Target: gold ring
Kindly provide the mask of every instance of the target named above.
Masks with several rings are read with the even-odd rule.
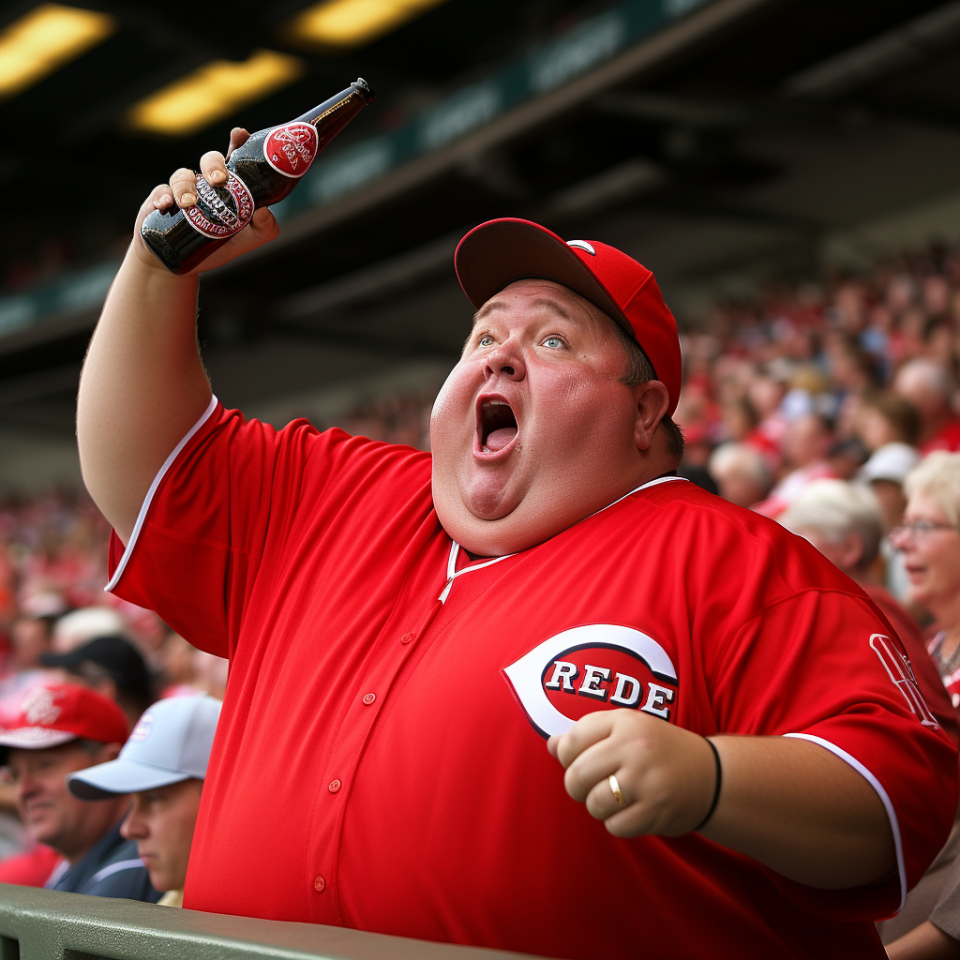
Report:
[[[626,802],[625,798],[621,790],[617,777],[613,774],[608,777],[608,782],[612,792],[618,804],[624,805]]]

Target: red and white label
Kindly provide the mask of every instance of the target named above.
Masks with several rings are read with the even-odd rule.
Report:
[[[276,171],[287,177],[298,178],[305,174],[317,155],[319,138],[315,127],[309,123],[297,121],[281,126],[271,131],[264,140],[264,156],[268,164]]]
[[[675,714],[679,693],[677,674],[669,655],[656,640],[632,628],[613,624],[589,624],[570,629],[548,639],[503,670],[532,724],[544,737],[565,733],[581,716],[603,709],[636,709],[669,721]]]
[[[929,707],[921,692],[911,664],[905,653],[896,647],[891,638],[881,634],[872,634],[870,640],[870,645],[879,658],[888,675],[905,699],[910,709],[925,726],[939,728],[939,723]]]
[[[212,239],[225,239],[239,232],[249,223],[255,208],[254,200],[247,186],[233,174],[229,174],[226,183],[217,187],[212,186],[202,177],[198,177],[196,182],[197,204],[183,211],[188,222],[201,234]]]

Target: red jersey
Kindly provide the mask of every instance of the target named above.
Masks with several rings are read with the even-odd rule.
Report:
[[[956,452],[960,450],[960,419],[954,419],[945,425],[936,435],[918,448],[922,456],[926,456],[930,453],[936,451]]]
[[[863,589],[875,603],[894,628],[908,657],[922,695],[941,726],[954,743],[960,742],[960,715],[939,674],[929,646],[924,640],[919,625],[909,613],[889,592],[879,585],[864,584]]]
[[[647,485],[538,546],[509,557],[471,561],[443,531],[432,504],[430,455],[296,423],[279,432],[213,405],[157,477],[127,549],[113,538],[111,589],[135,603],[150,606],[197,646],[232,659],[226,698],[210,765],[187,879],[185,907],[217,912],[340,925],[372,931],[562,957],[633,957],[649,947],[675,956],[883,957],[871,919],[893,912],[945,840],[956,805],[956,753],[925,708],[889,626],[865,595],[806,542],[679,479]],[[890,816],[900,875],[887,883],[841,892],[806,888],[700,836],[615,838],[565,793],[562,772],[542,739],[589,711],[636,708],[697,732],[803,736],[855,766],[877,790]]]

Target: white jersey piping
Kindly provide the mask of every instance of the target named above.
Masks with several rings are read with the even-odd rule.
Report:
[[[452,541],[447,566],[447,580],[444,588],[438,599],[441,603],[445,602],[452,588],[454,580],[461,575],[476,571],[510,558],[517,554],[511,554],[498,557],[456,571],[456,563],[461,547],[456,541]],[[687,479],[676,476],[666,476],[649,481],[633,489],[621,497],[587,517],[587,519],[598,514],[620,502],[640,490],[666,482]]]
[[[800,733],[790,733],[783,735],[790,738],[803,739],[818,744],[847,763],[867,780],[877,793],[887,813],[895,845],[897,867],[900,880],[901,897],[898,912],[903,908],[906,895],[906,877],[901,833],[895,809],[889,796],[877,778],[860,762],[841,748],[830,742],[817,736]]]
[[[144,867],[143,861],[139,858],[115,862],[103,868],[92,877],[90,883],[96,883],[116,873],[127,870]]]
[[[213,413],[218,403],[217,397],[213,395],[204,413],[181,440],[167,458],[152,482],[141,507],[135,525],[120,561],[113,576],[104,588],[105,592],[110,592],[115,588],[123,573],[134,548],[156,491],[163,478],[183,448]]]
[[[461,547],[456,541],[452,541],[447,566],[447,580],[444,588],[438,599],[441,603],[445,603],[455,579],[460,576],[481,569],[510,558],[516,554],[503,555],[472,566],[465,567],[457,572],[456,563]]]
[[[44,889],[51,889],[60,880],[70,867],[69,863],[65,859],[61,859],[56,865],[50,876],[47,879],[44,884]]]

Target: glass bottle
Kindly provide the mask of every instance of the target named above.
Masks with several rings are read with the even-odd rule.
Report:
[[[209,184],[202,175],[197,178],[197,204],[184,210],[174,206],[151,212],[141,224],[141,235],[148,248],[174,273],[180,275],[189,272],[249,222],[256,208],[277,203],[290,194],[317,156],[375,96],[364,79],[358,79],[347,88],[291,122],[255,132],[226,158],[227,181],[220,185]]]

